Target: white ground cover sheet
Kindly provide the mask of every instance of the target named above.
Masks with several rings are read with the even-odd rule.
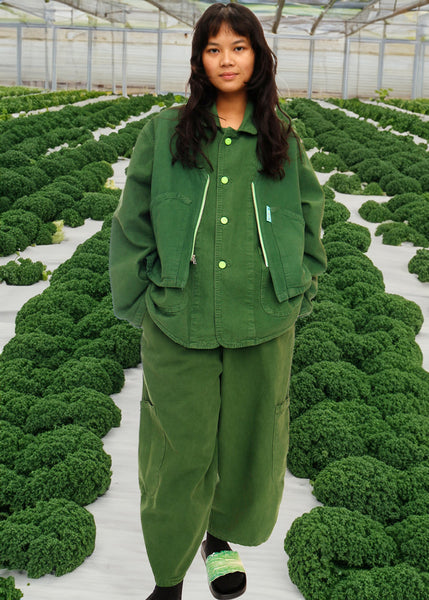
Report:
[[[137,444],[142,372],[142,367],[126,370],[126,383],[121,393],[112,397],[123,413],[121,427],[111,430],[103,440],[105,449],[112,457],[113,478],[110,488],[105,495],[87,507],[95,517],[97,530],[95,551],[77,570],[62,577],[47,575],[39,579],[29,579],[25,573],[0,571],[1,576],[13,575],[26,600],[145,600],[153,590],[154,582],[145,551],[139,517],[139,496],[137,472]],[[288,578],[287,557],[283,549],[284,537],[294,519],[319,504],[313,495],[308,480],[295,478],[287,472],[284,494],[277,523],[270,539],[259,547],[232,546],[239,551],[247,572],[248,586],[245,596],[248,600],[302,600],[303,596]],[[416,276],[408,273],[407,264],[417,249],[409,244],[396,247],[382,245],[381,237],[373,236],[377,225],[363,221],[357,211],[361,204],[368,200],[369,196],[353,196],[336,193],[336,200],[346,205],[351,212],[351,221],[366,226],[372,233],[372,242],[367,254],[373,262],[383,273],[387,292],[398,294],[419,304],[425,316],[425,323],[416,339],[424,354],[424,368],[429,371],[429,283],[420,283]],[[60,245],[30,247],[20,255],[44,262],[51,271],[71,256],[78,244],[90,237],[102,226],[100,222],[87,221],[84,226],[76,229],[65,228],[65,239]],[[16,287],[0,284],[0,350],[14,334],[14,321],[17,312],[29,298],[39,293],[47,286],[47,281],[28,287]],[[184,581],[183,600],[207,600],[212,598],[207,586],[205,568],[201,557],[198,553]],[[120,160],[114,167],[114,181],[117,187],[123,187],[127,160]],[[326,181],[330,174],[318,174],[321,184]],[[0,264],[4,264],[13,257],[0,257]]]

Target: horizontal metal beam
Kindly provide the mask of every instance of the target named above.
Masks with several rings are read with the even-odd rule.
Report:
[[[312,38],[307,34],[279,33],[275,35],[279,39],[289,39],[306,40],[315,39],[323,41],[333,39],[331,34],[320,34]],[[37,29],[44,28],[45,24],[36,23],[10,22],[0,23],[0,29],[4,28],[15,29],[20,27]],[[87,31],[90,27],[82,25],[54,25],[51,30],[74,30]],[[393,44],[401,44],[414,45],[417,41],[403,38],[397,38],[393,39],[385,39],[386,43]],[[158,29],[152,28],[137,27],[132,29],[132,33],[146,33],[157,34]],[[114,32],[124,32],[123,28],[111,26],[102,26],[95,28],[97,31]],[[371,37],[360,36],[356,36],[356,41],[367,43],[378,43],[382,40]],[[164,35],[173,34],[191,34],[191,29],[176,29],[169,31],[164,31]],[[272,34],[268,32],[266,34],[267,38],[275,38]],[[429,42],[420,42],[425,45],[429,46]]]

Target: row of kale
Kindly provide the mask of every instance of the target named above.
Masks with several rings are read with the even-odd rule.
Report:
[[[429,98],[419,98],[412,100],[396,98],[385,98],[383,102],[389,105],[395,106],[408,111],[413,112],[420,114],[429,114]]]
[[[18,97],[24,95],[33,94],[37,94],[42,92],[41,88],[34,87],[18,86],[8,86],[0,85],[0,98],[11,97]]]
[[[17,87],[19,88],[5,88],[3,95],[0,90],[0,112],[4,121],[14,113],[26,112],[43,109],[64,104],[70,104],[105,95],[105,93],[98,91],[76,90],[68,91],[46,92],[37,89]]]
[[[119,392],[124,382],[123,369],[135,366],[140,362],[140,333],[131,326],[116,319],[112,310],[108,271],[108,254],[110,221],[108,217],[101,231],[79,246],[72,257],[56,270],[47,289],[27,302],[18,313],[16,321],[16,334],[6,345],[0,358],[0,467],[2,483],[0,494],[2,517],[0,524],[0,566],[12,570],[26,570],[31,578],[54,572],[59,576],[76,568],[94,548],[95,526],[91,515],[83,507],[92,502],[109,488],[111,476],[111,458],[104,451],[101,439],[111,428],[119,426],[121,414],[109,395]]]
[[[104,188],[105,197],[93,197],[93,192],[99,192],[107,178],[112,175],[110,164],[116,162],[118,157],[130,154],[143,121],[132,122],[117,132],[100,138],[99,142],[86,138],[91,134],[88,128],[111,126],[132,115],[147,111],[156,103],[170,103],[175,99],[171,96],[161,97],[146,95],[145,97],[94,104],[84,108],[67,107],[56,113],[46,113],[15,120],[11,125],[17,125],[0,135],[0,145],[4,144],[4,138],[12,138],[20,150],[12,149],[0,154],[0,162],[3,166],[0,170],[0,256],[7,256],[32,244],[43,244],[52,243],[52,235],[57,230],[51,222],[61,220],[67,225],[78,226],[87,218],[101,218],[112,209],[112,205],[117,199],[117,192]],[[71,139],[74,131],[83,134],[83,143],[74,148],[63,148],[46,156],[34,156],[30,147],[46,150],[53,141],[51,135],[58,136],[55,141],[64,141],[71,130]],[[36,137],[24,139],[29,131],[39,133]],[[28,154],[22,148],[27,144]],[[44,128],[48,133],[41,135]]]
[[[339,172],[331,182],[331,187],[342,193],[362,193],[366,188],[362,184],[377,183],[382,192],[390,196],[411,192],[421,194],[429,190],[429,156],[425,147],[415,144],[411,138],[396,135],[388,131],[378,131],[374,125],[347,115],[338,109],[327,109],[312,101],[303,99],[297,99],[287,103],[287,110],[291,116],[298,117],[304,121],[306,130],[304,137],[310,138],[313,143],[311,147],[316,146],[320,149],[330,153],[328,157],[312,155],[313,164],[321,169],[323,160],[329,161],[329,170],[335,168],[340,171],[350,170],[356,173],[350,177]]]
[[[334,170],[355,172],[351,176],[341,172],[331,175],[327,184],[338,192],[350,194],[378,195],[385,194],[395,196],[384,202],[369,200],[362,205],[358,213],[369,222],[384,222],[377,228],[376,235],[382,235],[384,244],[398,245],[404,242],[411,242],[416,246],[429,247],[429,156],[427,150],[410,139],[387,132],[380,132],[373,125],[345,115],[342,111],[326,109],[311,101],[297,100],[287,104],[290,114],[298,116],[306,122],[302,133],[309,147],[318,146],[322,151],[314,153],[310,160],[317,171],[328,172]],[[421,281],[429,281],[429,252],[420,250],[409,265],[410,272],[416,273]]]
[[[319,291],[312,315],[298,323],[291,388],[291,416],[289,468],[297,477],[310,477],[316,498],[327,506],[317,508],[295,520],[285,539],[285,550],[289,556],[289,576],[308,600],[358,600],[393,597],[397,600],[424,600],[429,594],[429,563],[426,550],[429,539],[429,375],[422,367],[422,353],[414,339],[424,321],[418,305],[399,296],[385,293],[382,275],[365,254],[370,242],[370,234],[366,228],[345,221],[349,218],[348,208],[332,200],[332,193],[327,192],[327,210],[324,220],[324,242],[328,257],[328,271],[320,278]]]
[[[424,120],[418,115],[391,109],[378,104],[368,103],[363,102],[356,98],[350,99],[346,99],[330,98],[329,102],[343,108],[351,111],[366,119],[370,119],[378,123],[380,127],[385,128],[390,127],[399,132],[413,134],[429,141],[429,122]],[[425,110],[429,109],[429,103],[421,102],[411,106],[416,109],[419,107]],[[401,105],[396,101],[395,106]]]

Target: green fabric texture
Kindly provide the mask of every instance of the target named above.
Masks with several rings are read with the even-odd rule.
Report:
[[[146,310],[161,329],[174,341],[189,348],[241,347],[255,345],[274,338],[290,328],[298,316],[310,312],[312,299],[316,291],[318,275],[325,270],[326,257],[319,237],[323,208],[323,193],[304,150],[300,153],[298,143],[292,135],[289,139],[290,162],[285,165],[286,177],[280,181],[274,181],[258,172],[261,166],[256,155],[257,132],[252,120],[253,108],[249,102],[239,130],[218,127],[215,140],[203,148],[212,166],[204,161],[199,169],[186,169],[178,162],[171,164],[170,140],[177,122],[178,109],[168,109],[153,117],[140,134],[133,153],[122,198],[112,222],[110,269],[115,314],[140,327]]]
[[[245,570],[237,551],[226,551],[216,552],[208,556],[206,560],[206,565],[208,580],[210,584],[216,579],[225,575],[236,572],[241,572],[245,573]]]
[[[217,348],[208,350],[189,349],[177,344],[164,334],[146,313],[143,323],[142,350],[144,378],[139,440],[139,477],[141,492],[141,519],[147,554],[158,586],[174,586],[183,579],[207,531],[219,539],[248,546],[259,545],[268,539],[276,522],[283,491],[288,444],[289,416],[288,388],[294,340],[294,327],[275,339],[256,346],[236,349]]]

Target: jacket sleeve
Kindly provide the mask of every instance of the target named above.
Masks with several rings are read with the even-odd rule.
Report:
[[[156,246],[150,216],[151,183],[154,147],[153,125],[150,121],[143,129],[138,136],[128,169],[126,183],[112,221],[109,268],[114,312],[117,317],[128,321],[136,327],[141,327],[146,310],[145,295],[149,282],[146,272],[146,264],[149,256],[156,251]]]
[[[311,312],[311,301],[317,293],[317,278],[326,270],[327,262],[326,254],[321,241],[321,229],[324,205],[324,193],[306,153],[302,145],[300,147],[301,159],[298,159],[299,169],[299,181],[302,207],[305,224],[305,236],[304,257],[303,262],[310,272],[312,276],[312,281],[309,289],[305,292],[301,312],[301,316]]]

